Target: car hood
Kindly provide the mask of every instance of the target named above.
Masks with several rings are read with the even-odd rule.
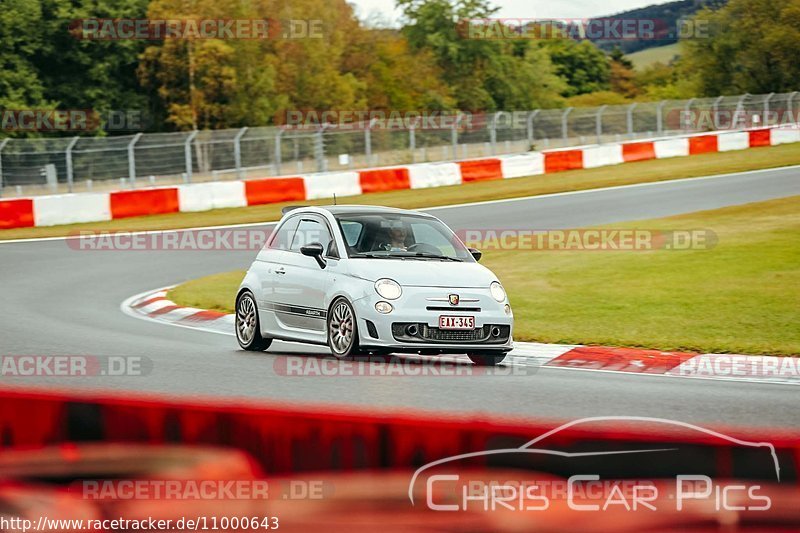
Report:
[[[382,278],[390,278],[405,286],[419,286],[465,288],[471,288],[475,287],[486,288],[497,278],[490,270],[477,263],[462,263],[443,261],[427,260],[369,259],[351,259],[350,264],[350,271],[352,275],[371,281],[375,281]]]

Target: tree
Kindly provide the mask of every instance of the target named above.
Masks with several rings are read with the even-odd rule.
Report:
[[[69,30],[72,20],[87,18],[123,19],[128,18],[138,19],[145,16],[148,0],[41,0],[42,16],[38,29],[42,36],[43,45],[35,59],[39,77],[45,89],[45,98],[58,102],[60,108],[92,109],[102,113],[112,110],[142,110],[146,105],[146,97],[142,94],[136,75],[136,67],[139,53],[144,49],[144,42],[133,40],[99,40],[81,39]]]
[[[36,62],[37,55],[41,53],[43,42],[40,28],[42,15],[40,2],[31,0],[5,0],[0,15],[0,108],[7,109],[42,108],[51,108],[54,104],[45,99],[45,88],[40,78]]]
[[[423,49],[412,53],[406,38],[393,29],[372,30],[360,29],[351,47],[345,54],[344,67],[346,71],[352,73],[365,84],[364,93],[368,108],[372,110],[391,110],[406,111],[435,110],[444,111],[453,109],[455,105],[450,89],[442,79],[442,73],[430,51]]]
[[[610,67],[610,75],[609,79],[611,90],[628,98],[634,98],[639,93],[638,88],[634,80],[635,76],[633,68],[633,64],[622,52],[619,48],[615,48],[609,53]]]
[[[697,95],[713,96],[722,94],[783,92],[797,90],[797,81],[800,77],[800,63],[797,59],[800,48],[800,0],[731,0],[728,4],[718,10],[704,9],[695,15],[693,27],[700,33],[692,38],[681,41],[683,51],[680,66],[681,75],[692,82]]]
[[[611,69],[608,58],[605,54],[589,41],[579,42],[566,38],[545,41],[557,74],[566,79],[567,87],[562,94],[566,97],[609,89]]]
[[[562,80],[558,78],[547,54],[543,52],[538,44],[506,35],[499,39],[476,38],[471,30],[483,20],[491,17],[496,10],[485,0],[398,0],[397,5],[403,9],[405,24],[402,30],[413,51],[427,50],[432,54],[442,72],[442,78],[450,88],[459,109],[471,111],[495,111],[501,109],[528,109],[542,105],[552,105],[559,102],[559,92],[565,89]]]

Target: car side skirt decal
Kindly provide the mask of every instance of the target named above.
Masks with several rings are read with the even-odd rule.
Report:
[[[262,306],[262,310],[267,310],[282,313],[303,316],[309,318],[314,318],[323,320],[327,318],[327,311],[321,309],[277,303],[269,302],[264,302]]]

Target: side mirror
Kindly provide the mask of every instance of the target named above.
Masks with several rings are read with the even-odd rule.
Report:
[[[482,256],[482,252],[481,251],[474,248],[468,248],[469,251],[473,257],[477,262],[479,262]]]
[[[323,257],[324,250],[322,244],[318,243],[311,243],[301,247],[300,251],[302,255],[312,257],[316,260],[321,269],[326,267],[326,262]]]

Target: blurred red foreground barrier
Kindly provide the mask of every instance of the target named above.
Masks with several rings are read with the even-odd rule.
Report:
[[[376,468],[414,468],[434,460],[465,453],[503,448],[512,450],[558,427],[559,423],[517,421],[485,416],[451,418],[417,414],[372,414],[340,408],[307,409],[248,403],[218,405],[221,399],[189,402],[146,398],[134,399],[84,394],[76,395],[0,390],[0,444],[3,448],[38,447],[68,442],[142,443],[229,446],[249,453],[267,473]],[[651,448],[678,450],[666,460],[631,461],[629,455],[602,456],[579,467],[591,467],[593,473],[622,477],[665,476],[700,471],[709,476],[758,478],[776,481],[774,459],[764,447],[747,446],[694,429],[652,421],[609,420],[578,424],[561,429],[537,443],[535,447],[574,451],[600,451]],[[727,432],[715,427],[718,432],[759,443],[771,442],[781,463],[781,482],[796,479],[800,457],[800,439],[797,434],[768,430]],[[506,467],[545,469],[563,475],[575,468],[572,459],[512,452],[499,458],[484,454],[472,460],[468,466],[491,466],[499,463]]]

